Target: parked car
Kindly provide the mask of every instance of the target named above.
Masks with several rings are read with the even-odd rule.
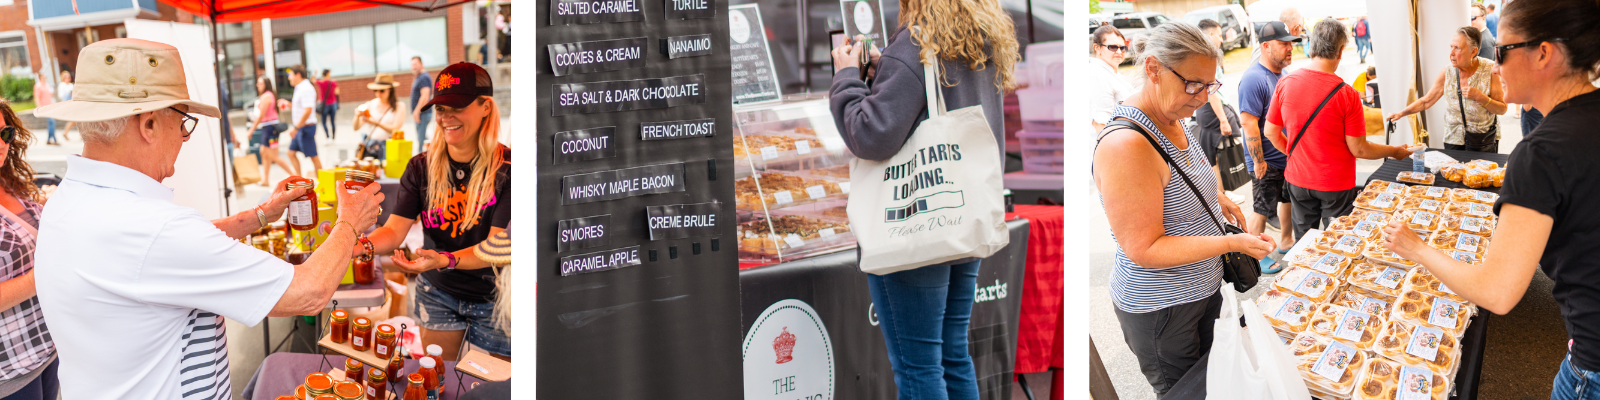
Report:
[[[1237,5],[1222,5],[1192,11],[1186,14],[1182,20],[1188,23],[1197,25],[1203,19],[1210,19],[1217,22],[1221,25],[1223,42],[1222,46],[1225,51],[1241,47],[1249,47],[1252,42],[1252,36],[1253,26],[1243,8]]]
[[[1145,36],[1148,29],[1170,22],[1169,18],[1163,14],[1155,12],[1138,12],[1119,15],[1112,19],[1112,26],[1116,27],[1127,39],[1130,46],[1125,62],[1135,60],[1138,56],[1132,48],[1134,44]]]

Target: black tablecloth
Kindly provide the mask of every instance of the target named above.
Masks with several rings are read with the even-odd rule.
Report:
[[[1374,179],[1397,182],[1398,173],[1412,170],[1414,162],[1409,159],[1401,160],[1385,159],[1381,167],[1371,175],[1366,183]],[[1504,154],[1455,150],[1433,149],[1431,148],[1427,151],[1437,151],[1450,156],[1461,162],[1466,162],[1479,159],[1495,162],[1503,166],[1508,162],[1508,155]],[[1463,184],[1445,179],[1435,171],[1435,181],[1432,186],[1455,188],[1467,188]],[[1479,189],[1480,190],[1497,193],[1500,188],[1493,186]]]
[[[1454,384],[1455,392],[1451,399],[1471,400],[1477,398],[1477,388],[1481,372],[1484,348],[1486,344],[1486,327],[1489,314],[1484,311],[1473,317],[1461,341],[1462,356],[1458,373]],[[1161,399],[1166,400],[1202,400],[1206,398],[1206,377],[1208,369],[1209,354],[1200,359]]]
[[[269,400],[285,394],[293,395],[296,387],[304,382],[306,375],[316,372],[327,372],[335,368],[343,369],[347,357],[340,355],[326,355],[328,365],[323,364],[323,356],[318,354],[292,353],[275,353],[267,356],[246,385],[242,394],[244,400]],[[480,379],[455,371],[455,361],[446,361],[444,367],[445,371],[444,382],[445,392],[444,399],[455,399],[464,392],[472,391],[473,385],[483,383]],[[417,373],[421,365],[415,359],[407,359],[403,374]],[[403,384],[393,382],[389,387],[391,392],[396,394],[396,398],[402,398],[405,390]]]

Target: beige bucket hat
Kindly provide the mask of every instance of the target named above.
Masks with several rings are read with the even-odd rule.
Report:
[[[111,39],[93,43],[81,49],[77,65],[76,80],[71,100],[37,108],[34,113],[39,117],[78,122],[101,121],[158,110],[180,104],[188,106],[189,113],[221,118],[217,107],[190,100],[183,65],[177,49],[167,44],[137,39]]]
[[[389,73],[380,73],[376,75],[374,82],[367,84],[367,88],[371,90],[383,90],[392,89],[395,85],[393,75]]]

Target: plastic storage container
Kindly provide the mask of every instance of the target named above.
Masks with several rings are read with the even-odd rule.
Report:
[[[1059,93],[1064,86],[1065,70],[1064,46],[1062,41],[1055,41],[1031,44],[1025,50],[1027,65],[1026,73],[1028,86],[1032,88],[1041,89],[1049,88]]]
[[[1016,90],[1019,104],[1023,131],[1038,132],[1059,132],[1064,131],[1064,99],[1062,90],[1058,88],[1051,88],[1029,87],[1031,88]]]
[[[1022,131],[1017,134],[1021,147],[1025,172],[1032,174],[1062,174],[1064,170],[1064,145],[1063,132],[1038,132]]]

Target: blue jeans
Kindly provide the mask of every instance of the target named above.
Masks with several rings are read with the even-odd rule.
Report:
[[[36,378],[16,392],[0,398],[0,400],[53,400],[58,397],[59,389],[59,382],[57,372],[59,365],[59,358],[44,367],[44,371]]]
[[[1372,47],[1370,42],[1370,38],[1356,37],[1355,41],[1360,59],[1364,62],[1364,61],[1368,54],[1372,53]]]
[[[320,105],[316,108],[319,124],[321,124],[326,134],[330,139],[336,137],[336,131],[335,116],[338,106],[332,103],[326,103]]]
[[[1577,400],[1600,399],[1600,374],[1581,369],[1572,364],[1570,352],[1560,365],[1560,369],[1554,380],[1550,400]]]
[[[976,400],[979,394],[973,362],[969,354],[968,331],[980,260],[961,264],[928,266],[884,275],[867,275],[871,297],[886,344],[900,400]]]
[[[466,330],[468,342],[491,353],[507,356],[511,356],[511,347],[509,338],[505,332],[495,327],[492,318],[494,302],[474,302],[459,300],[437,288],[426,277],[419,275],[416,282],[416,293],[413,297],[410,309],[413,317],[422,328],[434,331],[455,331]]]
[[[56,121],[53,119],[47,119],[47,143],[52,143],[57,142],[56,135]]]
[[[424,144],[426,144],[428,128],[433,123],[433,112],[431,108],[419,114],[419,122],[416,123],[415,142],[418,147],[418,152],[425,150]]]
[[[1525,137],[1533,132],[1540,123],[1541,123],[1544,116],[1537,108],[1530,108],[1527,110],[1521,110],[1521,115],[1520,122],[1522,129],[1522,133]]]

